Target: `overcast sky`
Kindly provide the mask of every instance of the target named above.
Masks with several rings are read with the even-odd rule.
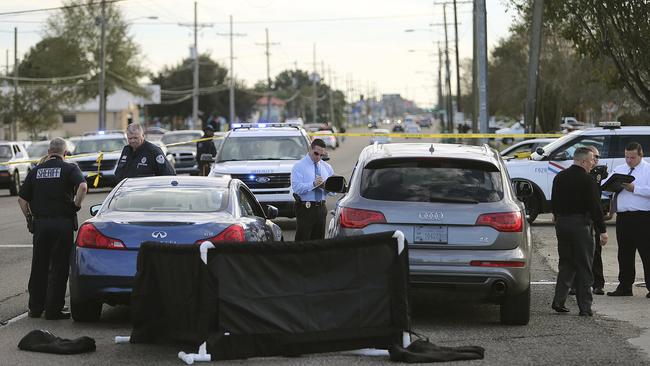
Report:
[[[200,52],[209,52],[214,59],[228,67],[229,39],[216,33],[229,33],[228,16],[232,14],[235,24],[234,32],[246,34],[235,39],[235,74],[237,78],[246,80],[249,86],[266,77],[266,58],[264,54],[265,28],[269,29],[270,41],[278,44],[271,46],[270,68],[272,77],[279,72],[296,66],[301,69],[313,71],[313,45],[316,44],[317,69],[321,73],[323,64],[332,71],[333,85],[340,90],[346,90],[346,80],[353,80],[358,93],[397,93],[416,101],[421,107],[428,107],[435,103],[437,64],[437,55],[432,55],[435,43],[440,41],[444,48],[444,27],[437,25],[443,22],[443,7],[430,0],[301,0],[198,0],[198,22],[213,24],[200,30],[198,43]],[[173,65],[189,55],[189,47],[193,40],[191,28],[178,26],[178,22],[187,23],[193,21],[193,0],[125,0],[117,3],[126,19],[133,19],[132,35],[141,48],[143,64],[150,70],[157,71],[165,65]],[[39,12],[20,15],[0,15],[0,64],[5,67],[5,54],[8,49],[10,68],[13,61],[14,27],[18,27],[18,50],[19,58],[32,46],[40,40],[43,21],[53,12]],[[499,40],[507,35],[513,14],[507,11],[506,0],[487,0],[488,48],[492,48]],[[459,0],[458,10],[460,59],[472,56],[472,5],[467,1]],[[0,12],[56,7],[62,4],[60,0],[2,0]],[[448,29],[451,63],[454,68],[453,50],[454,30],[451,24]],[[447,6],[447,21],[453,25],[453,6]],[[157,20],[143,19],[149,16],[157,16]],[[404,32],[413,28],[416,32]]]

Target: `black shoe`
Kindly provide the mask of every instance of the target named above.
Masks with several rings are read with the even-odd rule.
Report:
[[[69,312],[59,311],[58,313],[50,314],[46,313],[44,317],[48,320],[55,320],[70,319],[70,314]]]
[[[31,318],[40,318],[42,314],[43,311],[41,310],[42,311],[29,310],[28,315]]]
[[[587,316],[591,317],[593,316],[593,312],[590,310],[588,311],[581,311],[579,312],[579,316]]]
[[[604,291],[603,288],[596,287],[595,289],[594,287],[592,293],[596,295],[604,295]]]
[[[564,306],[560,306],[553,304],[552,305],[552,309],[559,313],[565,313],[570,312],[570,310]]]
[[[646,295],[646,298],[650,298],[650,293],[649,291]]]
[[[574,289],[570,289],[568,294],[571,295],[576,295],[576,290]]]
[[[611,292],[607,292],[607,296],[633,296],[632,290],[626,290],[616,289],[616,290]]]

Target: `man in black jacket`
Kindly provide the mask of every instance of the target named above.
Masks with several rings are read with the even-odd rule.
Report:
[[[197,148],[196,159],[198,164],[199,170],[199,175],[203,176],[207,176],[210,170],[211,161],[202,160],[202,157],[207,154],[211,155],[212,159],[216,156],[217,152],[216,148],[212,139],[208,140],[202,140],[208,138],[214,138],[214,128],[209,124],[205,127],[204,132],[203,139],[197,142]]]
[[[581,147],[575,150],[573,165],[560,173],[554,178],[552,192],[552,210],[554,217],[558,245],[559,263],[558,274],[552,308],[558,312],[568,312],[565,302],[575,276],[576,282],[576,296],[581,316],[592,316],[591,306],[593,299],[590,289],[593,283],[592,267],[594,252],[594,239],[592,235],[592,224],[599,234],[601,245],[605,245],[608,240],[598,193],[598,188],[594,180],[588,173],[594,165],[594,154],[590,149]]]
[[[128,145],[123,148],[115,173],[117,180],[120,181],[125,178],[152,176],[171,175],[176,175],[175,171],[160,148],[144,139],[144,131],[140,124],[133,123],[127,126],[127,131]]]

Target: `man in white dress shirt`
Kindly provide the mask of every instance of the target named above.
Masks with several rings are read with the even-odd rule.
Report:
[[[322,156],[326,154],[326,146],[323,140],[318,139],[314,139],[311,144],[310,150],[307,155],[293,166],[291,174],[291,187],[294,193],[294,196],[298,196],[295,205],[297,225],[295,239],[295,241],[319,239],[323,239],[325,234],[325,223],[327,215],[327,210],[325,204],[325,199],[327,194],[324,188],[324,181],[333,174],[333,170],[330,164],[321,160]]]
[[[623,183],[623,189],[616,196],[616,230],[618,246],[619,284],[615,291],[607,292],[607,296],[633,296],[632,289],[635,278],[635,258],[637,249],[642,260],[643,264],[646,286],[650,286],[650,165],[643,160],[643,151],[641,145],[636,142],[630,142],[625,149],[625,156],[626,164],[615,167],[613,173],[634,175],[635,179],[632,183]],[[650,292],[645,296],[650,298]]]

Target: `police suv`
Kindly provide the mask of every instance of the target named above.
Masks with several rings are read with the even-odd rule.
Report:
[[[599,165],[606,167],[608,172],[612,171],[614,167],[625,164],[624,152],[627,145],[631,142],[639,142],[646,151],[650,151],[650,126],[637,126],[621,127],[619,122],[601,123],[599,128],[590,128],[582,130],[577,130],[562,137],[543,147],[538,147],[531,155],[529,160],[521,160],[515,159],[505,162],[508,172],[512,181],[529,181],[533,187],[533,195],[525,201],[529,222],[533,222],[540,213],[546,213],[551,211],[551,196],[553,180],[559,172],[573,165],[573,154],[577,148],[593,146],[597,148],[600,154]],[[650,162],[650,158],[646,157],[646,161]]]
[[[294,200],[290,178],[292,168],[294,164],[305,156],[309,148],[310,140],[305,130],[299,126],[287,124],[236,124],[226,135],[217,153],[217,157],[211,169],[210,176],[219,176],[228,175],[245,183],[255,195],[259,203],[276,206],[279,211],[279,216],[290,217],[295,217],[294,206]]]

